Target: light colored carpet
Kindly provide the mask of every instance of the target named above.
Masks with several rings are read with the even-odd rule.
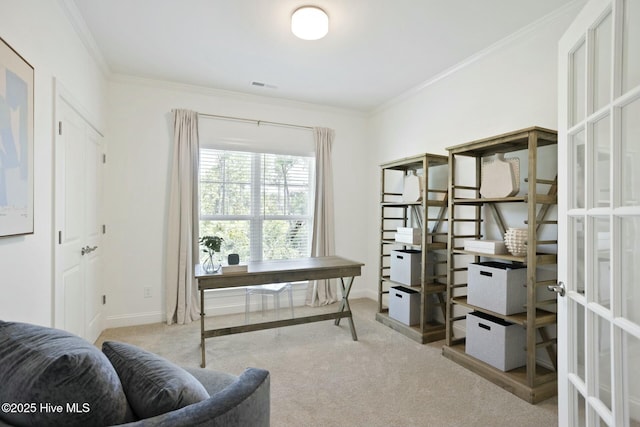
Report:
[[[535,405],[529,404],[442,356],[441,352],[442,342],[420,345],[374,320],[377,303],[367,299],[351,301],[358,341],[352,340],[347,321],[343,319],[339,327],[328,321],[207,339],[207,368],[239,374],[248,366],[269,369],[271,377],[271,426],[331,426],[342,427],[351,426],[516,427],[544,427],[557,425],[557,398],[552,398]],[[199,321],[188,325],[155,324],[106,330],[95,344],[99,346],[106,340],[119,340],[140,346],[183,366],[198,367],[200,362]],[[206,321],[244,322],[243,316],[224,316],[225,319],[210,318]]]

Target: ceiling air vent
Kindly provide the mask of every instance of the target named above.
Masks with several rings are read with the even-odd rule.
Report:
[[[273,89],[277,89],[277,86],[265,83],[264,82],[252,81],[251,84],[252,86],[257,87]]]

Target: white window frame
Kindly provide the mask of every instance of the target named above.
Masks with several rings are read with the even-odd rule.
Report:
[[[314,219],[315,166],[312,155],[301,155],[297,153],[272,153],[246,150],[251,154],[251,213],[247,215],[237,215],[203,214],[199,211],[199,224],[203,221],[249,221],[250,260],[259,261],[263,259],[263,225],[265,221],[273,220],[292,221],[299,220],[306,221],[308,225],[307,257],[311,255],[311,248],[312,230]],[[262,203],[262,164],[261,159],[263,155],[287,155],[299,157],[305,157],[310,159],[308,204],[309,208],[307,215],[263,215],[260,208]],[[201,147],[199,151],[210,150],[234,152],[240,151],[211,147]],[[198,185],[198,197],[200,200],[200,185]],[[200,184],[200,176],[197,183]]]

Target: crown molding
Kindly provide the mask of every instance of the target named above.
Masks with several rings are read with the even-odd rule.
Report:
[[[200,86],[172,81],[147,78],[143,77],[114,73],[109,77],[109,82],[119,84],[126,84],[193,93],[194,94],[224,98],[259,104],[292,108],[300,108],[304,109],[351,116],[362,118],[366,118],[370,115],[366,112],[327,105],[309,103],[278,97],[258,95],[204,86]]]
[[[111,70],[109,66],[89,29],[76,4],[73,0],[57,0],[61,8],[90,55],[96,62],[99,68],[107,78],[112,74]]]
[[[383,103],[379,106],[370,111],[370,117],[378,114],[391,107],[416,95],[425,89],[446,78],[492,54],[497,51],[506,47],[526,37],[559,18],[575,8],[577,12],[584,4],[587,0],[574,0],[572,1],[502,39],[482,50],[470,56],[464,60],[418,85]]]

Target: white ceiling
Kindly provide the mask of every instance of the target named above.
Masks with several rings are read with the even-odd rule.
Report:
[[[473,55],[573,1],[569,0],[310,0],[91,0],[74,1],[110,71],[114,73],[183,83],[365,111],[370,111],[451,68]],[[290,15],[297,8],[308,3],[325,9],[330,18],[329,34],[319,41],[302,41],[290,33]],[[272,86],[260,88],[250,85],[255,81]]]

